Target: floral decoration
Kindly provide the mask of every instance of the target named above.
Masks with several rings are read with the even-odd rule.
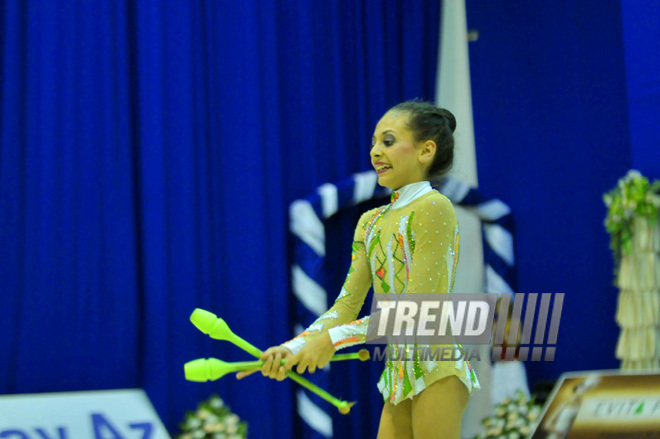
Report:
[[[533,431],[540,418],[542,407],[534,403],[534,398],[529,399],[523,391],[517,390],[513,396],[504,400],[495,406],[494,410],[494,414],[482,421],[484,432],[476,436],[475,439],[524,439]]]
[[[617,186],[603,195],[603,200],[608,209],[604,223],[606,230],[611,234],[610,247],[613,252],[615,261],[615,274],[618,270],[622,254],[630,254],[632,247],[632,232],[635,217],[642,217],[654,222],[658,219],[660,208],[660,181],[656,180],[652,183],[645,177],[635,170],[630,170],[625,176],[618,181]]]
[[[240,420],[238,416],[232,413],[229,406],[225,405],[223,400],[217,395],[212,395],[209,399],[200,403],[196,411],[190,411],[186,413],[184,421],[180,424],[181,432],[176,439],[243,439],[247,437],[247,423]]]

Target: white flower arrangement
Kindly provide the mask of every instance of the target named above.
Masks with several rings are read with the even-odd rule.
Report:
[[[534,403],[534,398],[528,399],[524,392],[517,390],[511,398],[507,398],[503,401],[495,406],[493,415],[483,420],[482,424],[484,428],[484,432],[476,436],[475,439],[524,439],[532,432],[539,420],[542,411],[542,407]]]
[[[630,254],[632,247],[632,231],[635,217],[645,218],[650,221],[657,221],[660,210],[660,179],[652,182],[635,170],[631,170],[617,182],[617,186],[603,195],[603,200],[608,210],[604,223],[606,230],[611,234],[610,247],[614,254],[615,264],[615,273],[617,273],[622,254]]]
[[[176,439],[245,439],[247,436],[247,423],[240,420],[238,416],[232,413],[230,409],[218,395],[213,395],[207,400],[200,403],[196,411],[190,411],[186,413],[184,421],[180,424],[181,432]]]

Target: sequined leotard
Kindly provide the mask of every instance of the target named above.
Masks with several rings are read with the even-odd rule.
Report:
[[[429,183],[425,181],[407,185],[392,194],[391,204],[370,210],[362,215],[355,230],[351,265],[342,289],[333,306],[302,333],[283,345],[295,353],[301,349],[309,338],[328,331],[335,347],[339,349],[365,342],[369,317],[355,320],[371,285],[376,293],[449,293],[452,289],[459,251],[458,223],[452,204],[445,196],[432,189]],[[436,380],[455,374],[466,386],[470,392],[480,385],[468,361],[462,359],[457,361],[440,361],[420,359],[419,355],[412,361],[385,359],[385,368],[377,385],[385,400],[396,404],[419,393]]]

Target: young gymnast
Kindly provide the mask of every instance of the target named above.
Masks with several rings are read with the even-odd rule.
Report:
[[[393,189],[390,203],[362,214],[355,231],[351,265],[342,289],[333,306],[297,337],[279,346],[271,347],[263,353],[264,364],[261,374],[279,380],[284,380],[286,371],[296,367],[297,373],[311,372],[326,365],[338,349],[365,342],[369,317],[355,320],[371,286],[376,293],[451,293],[459,252],[458,222],[452,204],[446,197],[432,188],[429,181],[447,173],[453,164],[455,119],[450,112],[426,102],[410,101],[395,105],[383,116],[375,127],[370,153],[372,164],[378,174],[378,184]],[[379,439],[407,439],[460,438],[461,421],[472,390],[480,387],[477,379],[467,360],[437,361],[419,357],[420,350],[404,347],[417,354],[413,361],[387,359],[378,386],[384,399],[378,434]],[[252,372],[242,372],[236,376],[241,379]]]

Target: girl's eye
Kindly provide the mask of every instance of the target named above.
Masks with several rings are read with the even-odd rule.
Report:
[[[382,144],[387,147],[391,146],[395,143],[396,139],[390,136],[388,136],[383,139]],[[371,149],[375,146],[377,142],[376,139],[372,139],[371,143],[369,147]]]

